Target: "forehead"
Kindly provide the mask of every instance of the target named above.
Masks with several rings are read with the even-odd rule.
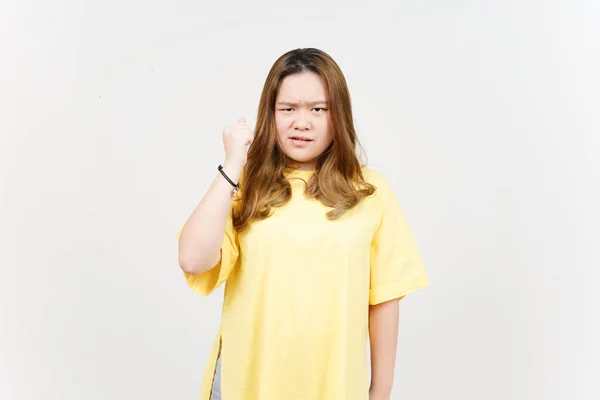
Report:
[[[278,101],[308,101],[327,100],[327,95],[324,81],[322,77],[313,72],[304,72],[302,73],[290,75],[284,78],[279,87],[277,98]]]

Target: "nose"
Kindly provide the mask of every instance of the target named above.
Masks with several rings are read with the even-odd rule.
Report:
[[[303,109],[297,114],[297,118],[295,120],[295,128],[301,130],[305,130],[310,128],[310,124]]]

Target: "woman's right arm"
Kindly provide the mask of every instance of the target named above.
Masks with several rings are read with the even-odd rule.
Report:
[[[189,217],[180,233],[178,247],[179,251],[178,260],[180,267],[184,272],[195,275],[200,274],[216,266],[221,258],[221,251],[225,230],[225,224],[233,202],[233,187],[218,171],[216,176],[207,192]],[[247,160],[248,145],[253,142],[253,134],[246,125],[244,119],[240,118],[237,123],[224,129],[223,134],[223,141],[226,154],[223,171],[233,182],[238,182],[243,168]]]
[[[179,242],[179,252],[178,261],[182,270],[190,274],[199,274],[212,268],[220,261],[221,255],[220,251],[224,235],[225,223],[233,201],[232,191],[233,187],[218,171],[216,176],[207,192],[189,217],[180,233]],[[242,168],[234,165],[225,163],[223,170],[233,182],[238,182]]]

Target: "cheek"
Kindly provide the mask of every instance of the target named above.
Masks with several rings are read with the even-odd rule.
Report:
[[[279,116],[275,118],[275,122],[278,134],[285,134],[288,130],[289,132],[291,122],[290,122],[289,118],[287,118],[284,116]]]
[[[320,130],[328,135],[330,135],[330,123],[328,119],[324,118],[323,118],[318,121],[318,126]]]
[[[333,138],[332,136],[328,136],[321,144],[321,151],[322,151],[328,148],[331,144],[333,140]]]
[[[323,132],[323,136],[324,140],[328,145],[333,139],[333,132],[331,128],[330,130],[330,126],[328,121],[324,121],[320,127],[321,132]]]
[[[275,119],[275,124],[278,135],[279,134],[282,132],[283,128],[283,122],[281,118],[277,117]]]
[[[280,147],[284,147],[286,146],[285,139],[287,136],[289,130],[281,119],[276,118],[275,122],[276,128],[276,137],[278,144],[279,142]]]

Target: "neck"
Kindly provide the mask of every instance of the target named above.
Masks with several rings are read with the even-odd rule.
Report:
[[[301,171],[312,171],[316,170],[316,165],[313,163],[309,164],[289,164],[288,163],[287,168],[296,170]]]

